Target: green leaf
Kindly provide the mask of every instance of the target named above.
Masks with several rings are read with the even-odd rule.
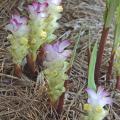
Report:
[[[114,16],[116,9],[120,3],[120,0],[106,0],[106,8],[104,16],[104,20],[105,26],[106,28],[110,27],[111,24],[114,17]]]
[[[117,48],[120,44],[120,4],[117,8],[116,12],[114,13],[116,13],[115,16],[115,26],[114,39],[114,45],[113,48],[114,46],[114,50],[115,52]]]
[[[88,88],[90,88],[96,91],[96,86],[94,78],[94,73],[96,61],[97,53],[97,42],[96,42],[93,49],[90,60],[88,72]]]
[[[115,16],[115,25],[114,38],[113,52],[115,53],[115,58],[113,59],[115,59],[114,63],[114,67],[116,71],[116,75],[120,75],[120,68],[119,70],[120,66],[120,48],[119,50],[120,44],[120,4],[117,8]]]

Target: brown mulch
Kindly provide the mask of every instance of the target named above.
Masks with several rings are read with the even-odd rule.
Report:
[[[84,88],[86,87],[87,78],[88,62],[88,52],[89,44],[93,44],[96,40],[100,40],[101,32],[103,23],[102,16],[104,9],[105,3],[101,0],[64,0],[63,2],[64,10],[63,15],[60,21],[60,29],[56,31],[58,38],[66,39],[70,39],[76,42],[79,40],[71,72],[69,77],[72,83],[68,85],[68,89],[65,95],[65,102],[62,114],[58,116],[55,110],[49,105],[48,100],[49,99],[46,93],[46,89],[42,83],[36,91],[36,80],[31,79],[24,75],[21,79],[14,76],[14,69],[13,64],[11,58],[7,49],[9,47],[9,43],[7,40],[7,35],[8,33],[4,30],[4,26],[8,23],[9,18],[10,18],[12,13],[17,9],[22,12],[22,8],[23,4],[31,0],[0,0],[0,120],[81,120],[82,115],[84,114],[83,108],[83,104],[86,100],[86,96],[84,92]],[[111,48],[113,35],[111,30],[104,54],[105,58],[101,69],[102,73],[100,80],[101,84],[105,86],[110,92],[114,102],[113,105],[110,109],[110,113],[105,120],[118,120],[120,119],[119,115],[120,111],[120,92],[115,90],[115,84],[114,75],[113,78],[108,85],[106,81],[105,75],[106,71],[106,65],[109,59]],[[77,37],[80,36],[80,40],[79,37]]]

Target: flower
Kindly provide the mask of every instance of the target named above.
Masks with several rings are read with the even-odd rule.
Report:
[[[63,7],[60,5],[62,1],[63,0],[47,0],[47,2],[49,6],[49,10],[50,14],[55,14],[57,11],[57,14],[63,11]]]
[[[21,17],[18,15],[12,15],[12,17],[10,21],[10,24],[6,25],[5,29],[11,31],[14,35],[18,36],[22,36],[28,33],[29,30],[27,24],[27,18],[25,17]]]
[[[48,7],[48,3],[46,2],[33,2],[32,5],[28,5],[28,10],[30,14],[30,18],[33,19],[40,18],[38,19],[42,18],[46,18],[47,16],[46,8]]]
[[[109,97],[107,96],[109,95],[105,90],[104,92],[104,88],[100,87],[99,86],[97,93],[93,90],[88,88],[86,91],[87,91],[89,97],[88,100],[88,104],[89,104],[93,107],[97,107],[95,108],[99,107],[97,108],[102,107],[103,107],[108,104],[111,105],[112,101],[113,100]]]
[[[85,104],[84,105],[84,111],[85,109],[88,113],[88,116],[84,116],[87,117],[84,119],[91,120],[103,120],[108,113],[108,110],[107,110],[103,107],[108,104],[111,105],[112,103],[112,99],[109,97],[107,96],[109,95],[108,92],[107,92],[103,89],[105,88],[99,87],[97,92],[96,92],[93,90],[88,88],[87,90],[86,90],[88,94],[88,98],[89,97],[87,102],[89,103]]]
[[[47,33],[45,31],[41,31],[40,34],[40,38],[41,36],[44,40],[47,36]]]
[[[48,44],[46,45],[44,49],[45,49],[46,58],[47,59],[45,60],[50,62],[54,60],[65,60],[70,56],[71,52],[71,50],[66,50],[64,49],[70,45],[70,42],[67,40],[63,40],[65,41],[58,41],[52,45]]]
[[[57,10],[58,12],[62,12],[63,11],[63,7],[61,6],[57,6]]]
[[[48,4],[60,5],[62,1],[63,0],[47,0]]]

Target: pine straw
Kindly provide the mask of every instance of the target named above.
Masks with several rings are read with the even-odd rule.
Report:
[[[96,40],[100,40],[101,31],[103,22],[101,17],[104,9],[104,4],[101,0],[97,1],[93,0],[65,0],[63,4],[64,6],[64,11],[62,19],[60,21],[60,25],[61,23],[60,29],[55,33],[61,38],[68,38],[75,41],[77,40],[80,34],[80,40],[77,46],[77,51],[75,57],[74,63],[70,73],[70,79],[72,82],[66,87],[68,88],[65,95],[65,101],[64,108],[62,113],[59,117],[55,110],[49,105],[48,98],[46,91],[46,89],[42,83],[36,90],[36,84],[35,80],[32,80],[23,75],[22,79],[16,78],[13,74],[14,69],[12,61],[9,54],[7,50],[9,43],[6,38],[8,33],[2,28],[8,23],[9,16],[10,17],[14,10],[14,8],[18,8],[23,11],[20,9],[25,0],[17,1],[19,0],[1,0],[0,5],[0,79],[0,120],[81,120],[83,115],[86,113],[83,110],[83,103],[86,102],[86,95],[84,91],[87,81],[88,59],[88,52],[89,44],[93,44]],[[115,90],[115,82],[114,77],[108,84],[106,81],[105,76],[107,65],[106,65],[109,59],[112,44],[111,42],[113,37],[112,30],[110,36],[109,34],[109,39],[106,46],[104,57],[105,58],[103,64],[101,71],[102,74],[100,80],[102,85],[104,85],[111,94],[111,97],[113,97],[114,103],[110,109],[110,113],[105,120],[119,120],[120,98],[120,92]]]

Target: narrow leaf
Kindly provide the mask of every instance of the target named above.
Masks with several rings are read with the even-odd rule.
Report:
[[[93,49],[90,60],[88,72],[88,88],[90,88],[96,91],[96,86],[94,78],[94,73],[96,61],[97,53],[97,42],[96,42]]]
[[[106,0],[106,8],[104,16],[105,27],[107,28],[108,26],[109,28],[111,24],[114,17],[114,16],[116,9],[120,3],[120,0]]]
[[[120,4],[117,8],[116,12],[114,13],[116,13],[115,16],[115,27],[114,38],[115,36],[114,41],[114,47],[113,45],[114,49],[114,52],[120,44]]]

